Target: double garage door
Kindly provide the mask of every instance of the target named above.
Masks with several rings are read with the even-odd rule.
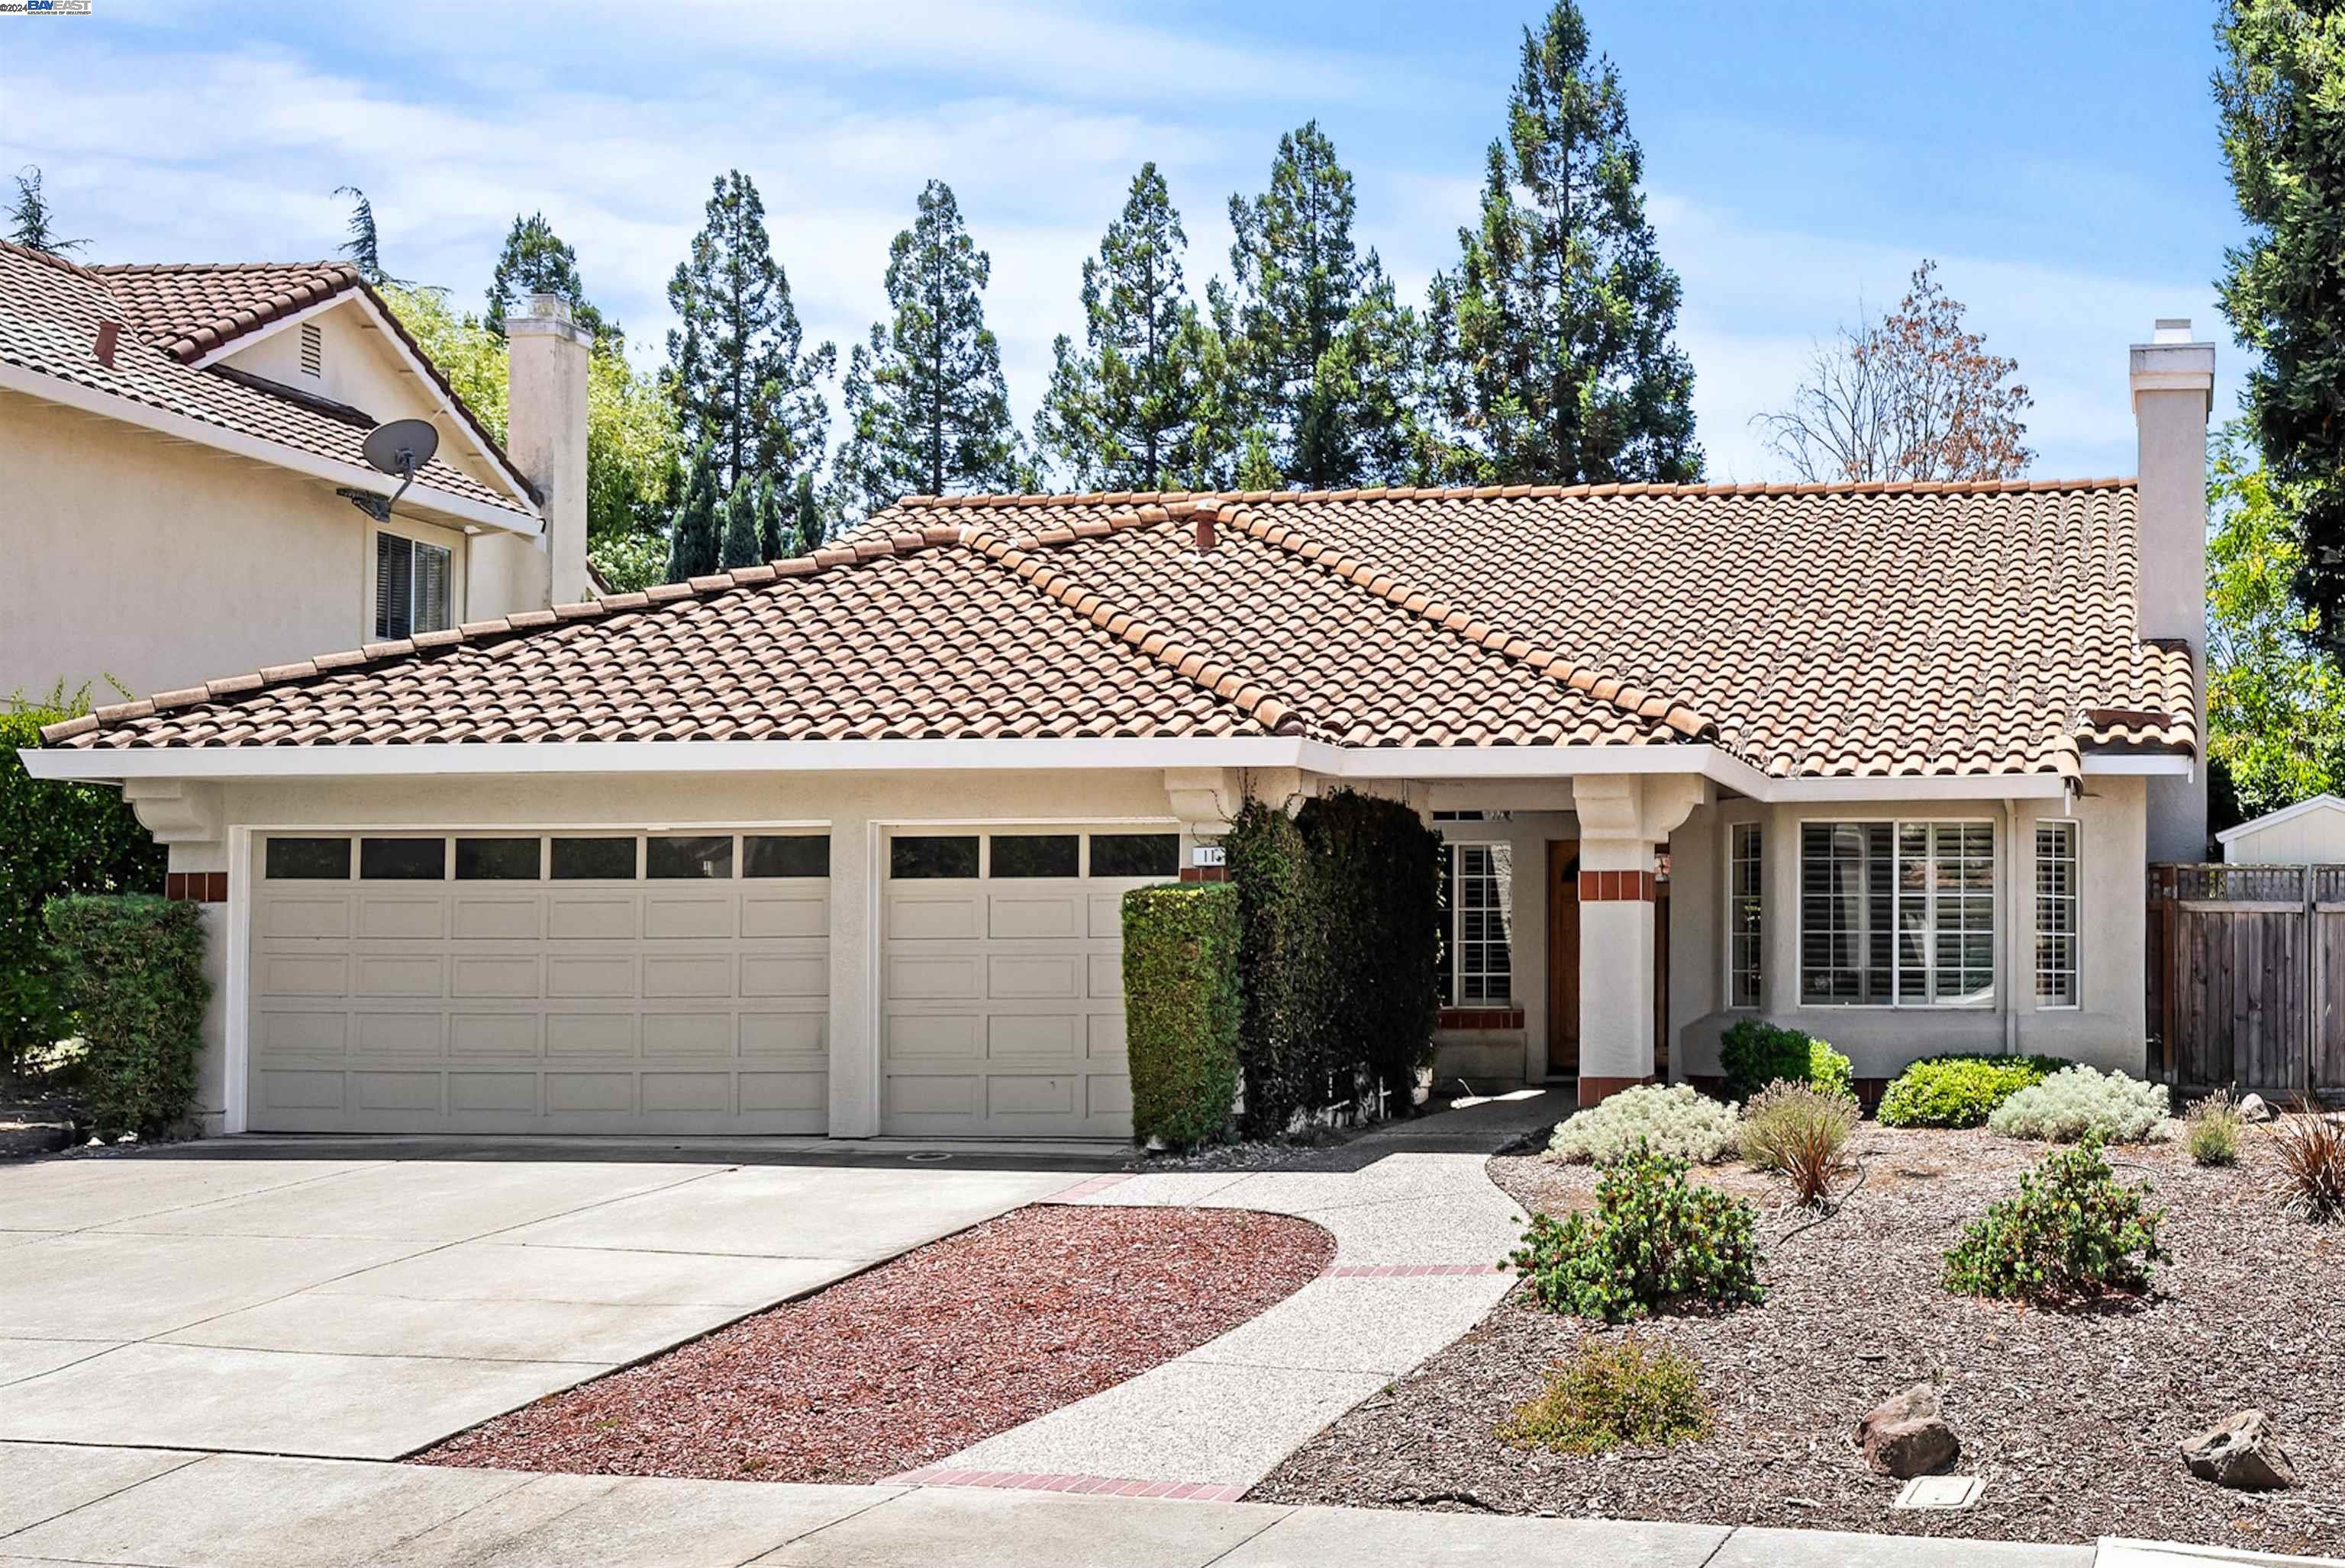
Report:
[[[827,1129],[831,845],[823,832],[701,830],[695,833],[269,836],[257,844],[251,912],[247,1125],[257,1131],[821,1134]],[[909,1135],[1128,1137],[1131,1128],[1121,970],[1121,897],[1127,889],[1177,875],[1179,838],[1167,830],[922,829],[888,834],[880,868],[877,996],[882,1132]]]
[[[694,834],[270,837],[259,842],[252,914],[248,1125],[258,1131],[822,1133],[827,1123],[829,952],[828,838],[819,834],[701,832]]]

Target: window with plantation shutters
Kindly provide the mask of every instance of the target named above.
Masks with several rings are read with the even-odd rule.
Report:
[[[1801,841],[1801,998],[1806,1005],[1985,1005],[1994,1001],[1995,939],[1995,840],[1992,825],[1983,821],[1941,822],[1810,822],[1802,824]]]
[[[375,636],[380,638],[401,638],[425,632],[446,629],[452,623],[452,553],[450,549],[386,533],[377,534]]]

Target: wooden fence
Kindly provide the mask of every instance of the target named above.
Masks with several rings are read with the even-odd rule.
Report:
[[[2345,866],[2252,866],[2184,864],[2149,867],[2146,969],[2152,1057],[2165,1078],[2186,1093],[2230,1084],[2268,1096],[2345,1097]]]

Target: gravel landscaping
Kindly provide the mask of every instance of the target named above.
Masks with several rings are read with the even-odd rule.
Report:
[[[1333,1238],[1308,1221],[1243,1211],[1041,1206],[1018,1211],[915,1251],[799,1301],[754,1316],[648,1362],[566,1391],[458,1435],[417,1457],[419,1463],[547,1471],[809,1482],[868,1483],[935,1461],[988,1437],[1105,1389],[1201,1345],[1263,1311],[1319,1274],[1334,1255]]]
[[[2196,1168],[2178,1143],[2110,1151],[2121,1180],[2151,1179],[2168,1211],[2160,1239],[2175,1258],[2157,1268],[2147,1299],[2087,1313],[2058,1313],[1954,1297],[1939,1286],[1941,1257],[1961,1230],[2046,1150],[1985,1132],[1903,1132],[1864,1123],[1852,1141],[1864,1181],[1829,1220],[1786,1208],[1781,1180],[1731,1164],[1696,1175],[1759,1204],[1766,1304],[1711,1318],[1670,1317],[1637,1332],[1700,1360],[1717,1423],[1710,1440],[1673,1450],[1582,1458],[1511,1449],[1494,1430],[1596,1326],[1544,1313],[1520,1287],[1476,1329],[1301,1449],[1251,1495],[1263,1502],[1442,1508],[2062,1542],[2119,1534],[2287,1553],[2345,1553],[2345,1231],[2283,1219],[2269,1191],[2276,1166],[2263,1130],[2249,1128],[2240,1167]],[[1850,1434],[1874,1404],[1935,1374],[1943,1376],[1944,1410],[1964,1446],[1955,1471],[1985,1480],[1984,1495],[1966,1512],[1907,1512],[1889,1507],[1901,1484],[1869,1471]],[[2267,1410],[2303,1484],[2283,1494],[2234,1492],[2188,1476],[2177,1455],[2180,1440],[2248,1405]],[[1490,1176],[1529,1211],[1592,1207],[1594,1171],[1506,1155],[1489,1161]]]

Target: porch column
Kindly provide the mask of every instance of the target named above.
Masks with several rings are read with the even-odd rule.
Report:
[[[1655,893],[1656,855],[1667,847],[1669,836],[1703,800],[1706,787],[1701,778],[1685,775],[1583,776],[1574,781],[1574,801],[1580,830],[1579,915],[1580,1012],[1579,1102],[1584,1107],[1653,1077],[1656,992]]]

